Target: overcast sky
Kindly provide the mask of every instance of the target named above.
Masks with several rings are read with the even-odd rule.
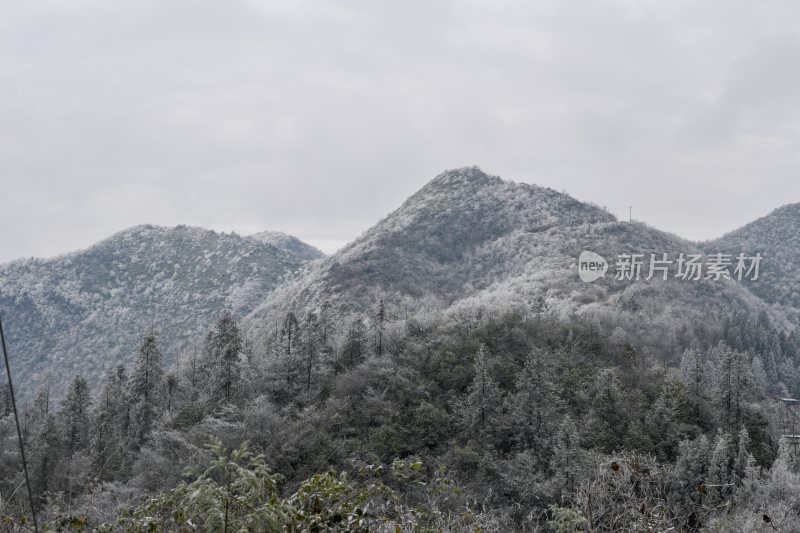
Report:
[[[2,245],[0,260],[56,254],[83,247],[126,227],[142,223],[195,225],[245,234],[266,229],[287,231],[329,252],[359,235],[440,171],[473,164],[505,178],[544,185],[605,206],[623,217],[632,203],[634,218],[694,240],[715,237],[800,197],[800,3],[793,1],[605,1],[341,2],[208,0],[52,1],[8,0],[0,3],[0,158]]]

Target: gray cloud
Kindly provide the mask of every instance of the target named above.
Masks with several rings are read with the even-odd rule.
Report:
[[[6,228],[0,259],[68,252],[135,223],[190,224],[243,233],[279,228],[331,250],[359,234],[442,169],[472,164],[508,178],[553,187],[627,215],[626,205],[633,204],[635,217],[692,239],[712,238],[788,202],[799,201],[800,57],[799,6],[791,1],[762,3],[739,0],[699,2],[311,2],[175,0],[49,2],[0,3],[0,177],[3,189],[0,223]]]

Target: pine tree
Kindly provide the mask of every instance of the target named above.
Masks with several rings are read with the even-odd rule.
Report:
[[[331,349],[331,338],[334,327],[334,324],[332,314],[332,305],[329,299],[326,298],[322,303],[318,312],[320,350],[324,353],[329,353]]]
[[[52,376],[48,373],[44,381],[36,390],[33,402],[33,408],[31,414],[31,423],[35,425],[46,418],[51,413],[52,391]]]
[[[289,312],[286,316],[283,322],[280,333],[281,342],[285,356],[291,357],[296,349],[300,330],[299,322],[293,312]]]
[[[749,453],[748,448],[750,444],[750,440],[749,435],[744,425],[739,433],[736,458],[734,466],[734,474],[737,485],[742,485],[747,475],[748,467],[752,459],[752,455]]]
[[[574,494],[581,481],[580,477],[584,469],[584,453],[580,445],[577,427],[571,416],[566,415],[556,431],[553,454],[550,467],[553,473],[553,477],[561,491],[561,500],[566,500]]]
[[[698,350],[688,349],[683,352],[680,365],[681,374],[684,382],[692,394],[699,399],[703,390],[704,374],[704,367],[702,358]]]
[[[769,481],[766,488],[768,496],[778,501],[782,500],[795,502],[800,500],[800,474],[797,469],[797,464],[793,455],[793,444],[786,438],[784,437],[780,440],[777,457],[770,469],[769,477]]]
[[[301,372],[298,367],[302,364],[297,359],[298,346],[300,343],[300,336],[301,328],[298,320],[293,312],[289,312],[284,319],[280,332],[280,342],[283,354],[284,363],[286,368],[286,376],[287,384],[293,385],[297,378],[297,374]]]
[[[387,315],[384,300],[380,299],[375,316],[376,344],[376,352],[379,358],[383,355],[383,347]]]
[[[467,426],[473,436],[478,437],[492,435],[499,422],[502,406],[502,399],[498,384],[490,375],[488,363],[488,348],[482,343],[476,356],[474,366],[474,376],[466,401],[466,411],[465,411]]]
[[[667,379],[663,384],[660,394],[652,405],[647,417],[647,434],[654,445],[657,458],[661,461],[673,461],[677,453],[681,429],[679,422],[680,415],[684,408],[686,400],[684,384],[678,381]]]
[[[750,366],[750,383],[748,389],[759,398],[762,398],[766,391],[768,384],[768,380],[764,365],[760,357],[758,356],[754,356]]]
[[[178,379],[174,372],[170,372],[166,377],[164,381],[166,397],[167,397],[167,403],[166,408],[167,412],[171,412],[172,408],[174,394],[175,394],[178,384]]]
[[[694,512],[694,507],[703,501],[708,491],[704,486],[707,481],[710,458],[708,437],[701,435],[696,439],[692,440],[686,439],[680,442],[678,448],[678,455],[673,468],[676,485],[675,496],[681,499],[681,503],[690,512]]]
[[[304,340],[305,364],[306,391],[310,390],[313,372],[316,361],[317,350],[320,343],[320,326],[317,314],[311,311],[304,322],[303,327],[304,332],[303,336]]]
[[[715,496],[717,500],[722,501],[726,499],[732,492],[734,483],[734,464],[735,458],[733,441],[728,433],[720,430],[717,435],[713,451],[711,455],[708,472],[708,484],[712,490],[710,493]]]
[[[359,317],[351,322],[346,335],[342,348],[339,366],[345,369],[350,369],[356,367],[364,361],[365,357],[366,333],[364,323]]]
[[[625,404],[616,371],[612,369],[603,369],[596,375],[591,393],[591,412],[593,416],[593,425],[595,432],[595,439],[599,446],[608,452],[612,451],[619,439],[619,435],[624,435],[627,430],[627,408]]]
[[[134,370],[129,383],[129,393],[131,404],[131,420],[133,427],[134,444],[138,446],[142,443],[150,431],[160,411],[160,390],[163,377],[163,371],[161,365],[162,356],[158,347],[156,336],[150,333],[145,335],[136,360]]]
[[[133,402],[157,403],[159,389],[163,375],[161,364],[162,357],[158,345],[156,336],[152,334],[146,334],[140,346],[130,383],[130,391]]]
[[[718,345],[713,351],[710,358],[713,382],[713,391],[724,418],[727,423],[737,426],[741,420],[743,405],[747,398],[751,395],[752,381],[749,376],[750,367],[746,362],[745,355],[738,351],[730,349],[722,345]]]
[[[240,356],[243,344],[240,332],[232,313],[226,310],[222,315],[215,328],[213,336],[213,357],[217,371],[212,381],[212,388],[214,395],[227,401],[231,401],[237,392],[236,388],[239,384],[241,375]]]
[[[66,451],[70,454],[85,447],[88,442],[90,395],[88,384],[82,376],[76,375],[70,385],[65,399],[62,404],[61,416],[64,423],[64,439]]]
[[[96,402],[92,448],[94,468],[98,478],[106,480],[114,479],[122,470],[127,458],[127,448],[126,444],[128,436],[130,411],[129,398],[127,391],[127,377],[124,365],[118,365],[118,367],[106,375],[101,395]]]
[[[515,440],[520,447],[531,449],[541,464],[546,464],[552,447],[552,439],[555,426],[556,413],[560,410],[561,402],[553,381],[553,367],[549,355],[538,349],[533,349],[528,355],[523,369],[518,375],[515,393],[511,401],[512,407],[512,420],[515,431]]]

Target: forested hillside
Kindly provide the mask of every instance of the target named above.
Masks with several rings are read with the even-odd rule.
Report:
[[[704,244],[704,249],[710,252],[722,249],[748,253],[762,253],[767,270],[757,282],[748,283],[748,287],[752,292],[768,302],[782,304],[791,309],[800,308],[800,248],[800,203],[786,205],[751,223],[716,240]]]
[[[581,317],[668,364],[676,365],[682,352],[677,343],[688,328],[720,332],[733,313],[743,313],[754,319],[763,311],[777,324],[787,327],[787,313],[776,310],[748,290],[749,285],[731,279],[688,281],[675,278],[677,265],[671,265],[668,280],[646,280],[645,270],[639,280],[615,280],[613,261],[619,254],[668,255],[674,259],[681,253],[704,253],[697,244],[640,223],[619,222],[599,207],[584,203],[554,190],[502,180],[473,166],[444,172],[340,252],[314,264],[298,276],[275,290],[245,321],[245,328],[257,344],[269,343],[276,326],[289,311],[302,320],[311,313],[319,314],[323,305],[329,306],[345,322],[370,319],[376,301],[383,300],[392,305],[395,319],[419,312],[436,312],[477,317],[486,312],[534,311],[544,305],[559,318]],[[577,275],[577,258],[583,250],[595,251],[611,262],[611,269],[605,277],[587,285]],[[762,277],[773,276],[771,260],[767,259],[762,267]]]
[[[774,337],[780,344],[779,363],[796,372],[800,342],[762,324],[754,337],[739,337],[744,325],[735,324],[728,336],[711,339],[711,350],[685,350],[679,370],[654,367],[648,356],[580,321],[562,322],[543,312],[524,316],[513,313],[464,322],[443,317],[417,317],[342,331],[325,328],[325,321],[296,324],[289,316],[273,349],[245,353],[243,337],[233,316],[226,312],[204,339],[199,357],[165,369],[157,337],[145,336],[132,368],[109,371],[100,394],[91,396],[85,379],[76,375],[63,400],[53,401],[49,388],[41,386],[27,414],[26,431],[32,482],[43,520],[63,528],[124,531],[221,530],[223,523],[258,531],[326,529],[489,531],[530,530],[574,531],[577,527],[599,531],[712,527],[725,531],[754,529],[767,519],[782,531],[797,518],[800,481],[782,432],[758,346]],[[17,489],[22,480],[15,451],[11,416],[4,417],[0,430],[6,452],[2,464],[3,515],[25,513],[25,500]]]
[[[326,258],[291,237],[270,233],[241,237],[187,228],[135,228],[81,253],[49,261],[26,261],[4,266],[1,292],[24,324],[8,323],[14,353],[46,353],[21,375],[37,387],[21,407],[30,478],[40,521],[57,530],[97,531],[794,531],[800,515],[800,475],[794,441],[787,440],[789,412],[778,399],[800,395],[800,344],[786,253],[780,239],[764,242],[763,289],[734,279],[681,279],[673,263],[659,279],[616,277],[613,260],[623,254],[684,254],[758,252],[730,235],[717,242],[698,244],[636,222],[619,222],[600,208],[549,189],[507,182],[472,167],[444,172],[342,251]],[[25,531],[29,514],[9,397],[3,388],[0,400],[0,523],[9,530]],[[579,280],[576,258],[590,250],[613,262],[606,276],[590,283]],[[58,362],[59,375],[48,379],[41,369]],[[786,227],[785,208],[771,232]]]
[[[85,250],[52,259],[28,259],[0,265],[0,304],[10,347],[17,363],[15,369],[19,392],[24,396],[38,384],[48,379],[56,385],[67,385],[66,377],[77,372],[85,376],[94,391],[106,371],[121,363],[128,364],[146,327],[162,334],[166,361],[170,362],[213,322],[220,309],[228,308],[239,314],[247,313],[262,301],[271,290],[319,253],[286,239],[251,238],[183,226],[172,228],[140,226],[119,233]]]

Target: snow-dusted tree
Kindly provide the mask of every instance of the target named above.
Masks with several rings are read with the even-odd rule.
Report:
[[[488,348],[483,343],[479,349],[474,362],[474,376],[463,409],[463,414],[468,432],[472,437],[482,437],[492,433],[499,423],[502,410],[502,397],[497,383],[489,373],[488,356]]]
[[[627,413],[628,407],[624,401],[616,370],[609,368],[597,372],[591,392],[591,423],[594,434],[593,440],[607,452],[611,452],[618,441],[620,433],[626,431]]]
[[[752,455],[749,453],[748,448],[750,444],[749,434],[744,426],[740,430],[738,437],[737,453],[733,469],[735,481],[738,485],[742,485],[748,473],[748,467],[752,459]]]
[[[34,396],[32,409],[30,412],[30,423],[35,426],[42,421],[51,413],[52,393],[52,377],[49,372],[43,382],[37,388]],[[9,408],[10,410],[10,401]]]
[[[760,399],[763,397],[766,392],[768,384],[768,378],[761,358],[758,355],[754,356],[750,365],[750,384],[749,388],[753,395]]]
[[[708,476],[708,470],[710,458],[709,441],[704,434],[693,440],[686,439],[680,442],[678,449],[678,456],[673,467],[674,492],[676,500],[677,513],[681,520],[689,524],[697,524],[700,518],[696,516],[696,508],[707,500],[708,490],[705,486]]]
[[[299,341],[300,327],[299,321],[293,312],[289,312],[285,317],[280,332],[280,337],[281,347],[284,355],[288,357],[292,356],[296,350],[297,345]]]
[[[376,353],[380,358],[383,354],[384,340],[386,326],[387,316],[385,303],[383,299],[380,299],[375,314],[373,324],[374,322],[376,347]]]
[[[131,420],[134,446],[140,445],[150,431],[161,409],[160,396],[163,373],[161,364],[162,358],[156,336],[149,332],[143,338],[129,383],[129,394],[131,405]]]
[[[646,419],[647,433],[654,445],[657,458],[662,461],[673,461],[677,454],[680,435],[683,429],[680,424],[679,419],[687,400],[685,387],[683,383],[674,379],[665,379],[658,397],[652,405]]]
[[[800,501],[800,473],[798,473],[798,466],[793,453],[793,446],[787,438],[782,438],[779,444],[778,455],[770,469],[769,478],[766,489],[768,497],[777,500],[781,500],[791,502],[796,502]]]
[[[366,354],[366,331],[363,320],[357,318],[350,323],[342,348],[337,369],[340,365],[344,369],[349,369],[359,365],[364,361]]]
[[[301,364],[298,360],[298,354],[301,343],[300,339],[301,333],[301,327],[296,315],[292,312],[288,312],[282,323],[279,336],[279,341],[282,360],[282,364],[285,368],[285,373],[287,384],[293,385],[301,372],[300,368]]]
[[[743,404],[751,394],[750,366],[747,362],[745,354],[720,344],[713,349],[710,356],[710,366],[713,386],[712,388],[715,398],[725,422],[738,427],[741,420]]]
[[[561,403],[556,387],[553,382],[553,368],[551,356],[538,348],[529,352],[523,370],[517,375],[516,392],[511,399],[511,422],[514,428],[514,439],[519,447],[532,450],[540,464],[546,465],[552,445],[553,434],[556,427],[557,414]]]
[[[177,390],[179,382],[177,377],[174,372],[170,372],[165,376],[164,383],[164,391],[166,399],[166,408],[167,412],[171,412],[173,403],[173,398]]]
[[[317,314],[318,315],[320,348],[323,352],[329,352],[332,340],[332,335],[334,331],[334,322],[333,318],[332,305],[329,299],[326,298],[322,303]]]
[[[322,342],[321,338],[319,318],[316,313],[310,312],[303,324],[303,333],[304,371],[305,385],[306,391],[310,391],[312,380],[312,376],[317,360],[317,353]]]
[[[131,407],[127,389],[127,377],[124,365],[120,365],[106,375],[102,391],[96,402],[95,409],[92,442],[92,449],[94,469],[99,479],[113,479],[115,474],[119,474],[126,462],[128,451],[126,445],[130,423],[130,413]]]
[[[89,420],[90,394],[88,384],[82,376],[76,375],[68,388],[66,396],[62,403],[60,415],[64,430],[63,434],[65,451],[68,455],[86,447],[88,443],[89,429]]]
[[[726,432],[720,430],[717,435],[712,453],[710,459],[708,473],[707,486],[711,495],[718,501],[724,501],[732,492],[735,485],[734,470],[734,465],[736,457],[736,447],[730,435]]]
[[[218,398],[230,401],[236,393],[236,388],[239,384],[241,373],[240,356],[243,346],[241,334],[231,311],[225,310],[216,325],[213,334],[213,360],[216,371],[212,375],[212,394]]]
[[[571,498],[581,482],[581,476],[585,469],[585,454],[580,445],[580,440],[576,424],[570,415],[566,415],[560,424],[555,435],[553,455],[550,466],[553,473],[553,478],[560,492],[562,501]]]
[[[162,381],[163,373],[161,363],[162,358],[156,336],[150,332],[143,337],[130,381],[130,391],[133,402],[155,402],[159,392],[158,388]]]
[[[694,395],[699,398],[703,389],[705,368],[701,354],[696,350],[692,349],[688,349],[683,352],[680,364],[681,376],[689,391]]]

